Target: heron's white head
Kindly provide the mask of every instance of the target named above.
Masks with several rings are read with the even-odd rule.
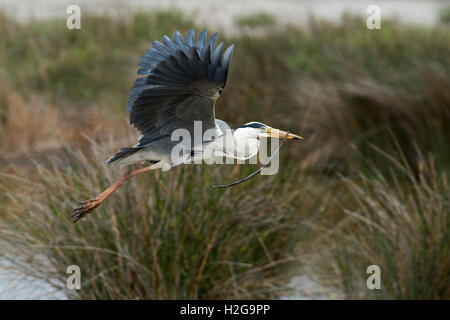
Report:
[[[299,139],[303,139],[302,137],[291,133],[288,134],[287,132],[277,129],[271,127],[265,124],[258,122],[253,121],[245,124],[237,129],[235,134],[237,134],[240,136],[248,138],[254,138],[258,139],[262,137],[272,137],[282,139],[287,135],[287,139],[297,140]]]
[[[234,147],[235,149],[234,151],[236,155],[245,158],[249,158],[256,155],[258,153],[260,142],[260,138],[265,137],[272,137],[276,138],[281,139],[287,136],[287,139],[303,139],[300,136],[293,134],[277,129],[275,129],[269,126],[259,122],[250,122],[238,128],[234,132],[233,139],[235,143]]]

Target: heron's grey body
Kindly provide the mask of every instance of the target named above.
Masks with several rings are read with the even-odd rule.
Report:
[[[230,134],[230,127],[224,121],[215,119],[215,103],[225,86],[234,45],[230,46],[224,52],[222,43],[215,47],[217,33],[213,34],[207,41],[205,29],[201,32],[195,42],[194,31],[189,30],[183,42],[181,35],[177,30],[172,40],[165,35],[160,42],[156,40],[140,61],[138,73],[147,76],[136,80],[130,93],[127,109],[130,113],[130,122],[143,134],[135,146],[121,149],[118,153],[106,161],[107,164],[116,164],[123,166],[144,162],[152,162],[151,168],[166,171],[174,166],[201,158],[226,156],[241,159],[248,159],[258,152],[259,140],[252,130],[236,130],[234,134]],[[172,141],[172,134],[178,129],[185,129],[193,138],[196,133],[194,126],[196,121],[201,123],[202,136],[208,130],[213,132],[212,138],[206,140],[202,138],[197,144],[193,142],[182,147],[184,156],[174,160],[172,153],[173,148],[178,145],[180,141]]]
[[[250,122],[238,128],[232,133],[228,125],[223,121],[215,118],[215,103],[225,86],[234,46],[230,46],[224,51],[223,43],[215,46],[217,34],[212,35],[207,41],[205,29],[201,32],[195,42],[194,31],[190,29],[183,40],[179,31],[175,32],[172,40],[164,36],[161,43],[156,40],[140,61],[138,73],[146,76],[136,80],[131,90],[127,106],[130,116],[130,122],[143,134],[137,144],[131,147],[123,148],[112,157],[106,161],[107,164],[130,165],[137,163],[149,163],[151,165],[128,172],[93,199],[81,202],[72,214],[75,222],[90,213],[126,181],[135,175],[155,169],[166,171],[177,165],[199,161],[214,160],[218,157],[226,157],[242,160],[249,159],[258,153],[260,137],[274,137],[292,139],[297,139],[301,137],[273,128],[258,122]]]
[[[174,148],[182,142],[176,141],[172,141],[171,137],[166,136],[148,143],[147,145],[134,148],[128,155],[113,162],[121,166],[125,166],[149,161],[153,162],[151,168],[166,171],[175,166],[187,163],[194,163],[198,160],[205,161],[226,157],[243,160],[249,159],[257,154],[259,147],[259,140],[256,136],[252,136],[252,131],[241,128],[233,132],[226,122],[216,119],[216,130],[213,139],[200,141],[200,143],[192,145],[180,145],[184,156],[178,158],[172,155]]]

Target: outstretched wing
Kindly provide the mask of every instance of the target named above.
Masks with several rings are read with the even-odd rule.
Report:
[[[184,128],[193,133],[194,121],[202,121],[202,131],[215,127],[215,116],[214,109],[215,103],[225,85],[234,45],[229,47],[223,52],[224,46],[222,42],[215,48],[217,33],[213,34],[207,41],[207,32],[205,28],[199,35],[196,42],[193,29],[187,32],[184,41],[178,30],[173,36],[173,40],[166,36],[162,37],[162,42],[154,41],[152,48],[148,50],[139,63],[140,68],[137,73],[147,77],[137,79],[132,87],[126,110],[130,111],[130,124],[134,125],[143,135],[139,142],[141,146],[165,136],[170,136],[175,129]]]

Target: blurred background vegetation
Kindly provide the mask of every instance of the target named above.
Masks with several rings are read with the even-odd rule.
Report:
[[[337,24],[311,18],[306,28],[279,24],[276,18],[263,13],[239,18],[235,23],[241,32],[231,37],[217,31],[225,44],[237,44],[227,86],[216,108],[217,116],[236,127],[253,119],[303,135],[304,141],[283,146],[279,175],[258,177],[229,190],[211,190],[207,186],[236,179],[254,170],[255,166],[180,166],[167,173],[152,173],[129,182],[92,215],[74,225],[69,215],[77,202],[92,197],[121,175],[122,171],[104,168],[102,161],[119,148],[134,143],[139,134],[129,126],[125,106],[139,60],[154,39],[193,27],[198,31],[203,28],[175,10],[149,14],[139,13],[120,20],[102,16],[83,16],[82,31],[72,31],[62,27],[60,19],[18,23],[0,14],[0,254],[10,268],[43,280],[64,292],[67,265],[78,264],[83,273],[82,290],[65,292],[71,298],[96,299],[154,299],[275,298],[289,295],[288,283],[293,276],[305,275],[318,284],[315,288],[304,288],[308,297],[395,299],[450,299],[450,89],[450,41],[449,12],[441,14],[441,23],[431,27],[408,26],[383,19],[382,30],[368,30],[363,19],[345,15]],[[382,272],[382,290],[366,290],[366,266],[378,264]]]

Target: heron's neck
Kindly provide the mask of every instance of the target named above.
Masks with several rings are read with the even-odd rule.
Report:
[[[241,130],[236,130],[233,136],[234,137],[235,147],[234,153],[236,158],[245,160],[250,158],[254,156],[258,153],[260,142],[258,138],[253,136],[249,136],[244,133],[238,131]]]

